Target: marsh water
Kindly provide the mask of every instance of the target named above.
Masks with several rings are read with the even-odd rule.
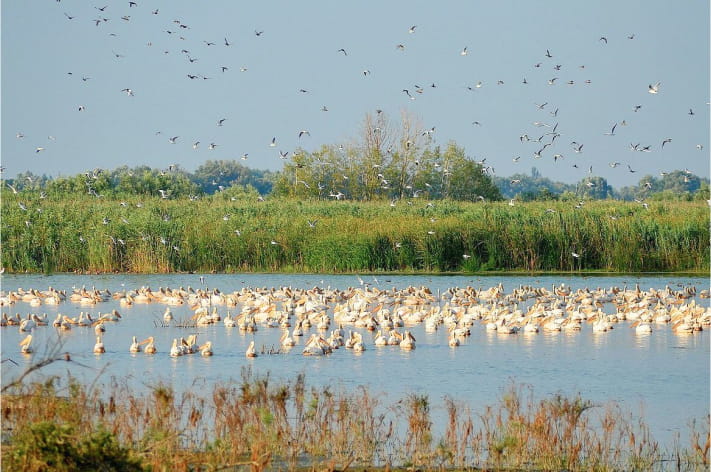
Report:
[[[45,305],[34,307],[22,302],[1,309],[8,314],[46,313],[51,321],[59,312],[73,318],[83,311],[93,315],[118,309],[123,319],[109,325],[103,337],[106,353],[97,356],[91,352],[96,339],[92,327],[77,327],[62,333],[50,326],[38,327],[33,332],[34,355],[22,356],[18,344],[26,335],[13,326],[0,328],[2,347],[2,385],[7,384],[58,342],[79,364],[54,363],[41,370],[36,376],[67,375],[67,368],[80,382],[109,386],[114,379],[128,383],[139,393],[160,382],[171,384],[175,390],[208,387],[214,383],[240,379],[243,368],[249,367],[255,375],[270,375],[273,380],[292,381],[298,373],[305,373],[307,384],[352,390],[362,385],[384,396],[383,403],[394,403],[409,393],[427,394],[431,400],[433,420],[445,417],[441,399],[446,395],[466,402],[475,412],[496,403],[505,389],[512,384],[530,386],[537,398],[556,393],[578,394],[597,403],[617,402],[634,416],[642,415],[660,444],[669,445],[679,433],[685,442],[690,419],[704,419],[709,412],[709,331],[685,335],[674,334],[668,325],[655,325],[652,334],[639,335],[624,321],[607,333],[594,333],[585,325],[581,331],[507,335],[488,332],[480,325],[472,326],[471,333],[457,348],[448,347],[446,328],[427,333],[422,323],[411,329],[417,341],[417,348],[407,352],[395,346],[375,347],[372,333],[360,328],[367,348],[362,354],[342,348],[325,357],[306,357],[300,353],[309,333],[297,340],[297,345],[289,351],[278,350],[282,329],[263,326],[251,334],[218,323],[203,327],[177,327],[194,313],[186,305],[171,308],[175,318],[171,324],[162,324],[163,304],[136,304],[123,308],[114,300],[89,307],[66,301],[57,306]],[[522,284],[543,287],[565,284],[575,289],[585,287],[639,286],[643,289],[696,286],[699,291],[709,286],[708,278],[675,276],[509,276],[297,275],[271,274],[201,275],[107,275],[85,276],[60,274],[48,276],[34,275],[3,275],[3,291],[34,288],[42,290],[52,287],[69,292],[76,287],[116,290],[187,286],[218,289],[227,293],[247,287],[346,288],[364,283],[382,288],[428,286],[434,295],[451,287],[487,288],[502,283],[507,293]],[[193,356],[169,357],[172,339],[197,333],[199,342],[212,341],[213,357]],[[155,355],[129,352],[132,336],[142,339],[153,335],[158,351]],[[248,360],[244,353],[252,340],[262,355]],[[696,303],[708,306],[709,300],[696,297]],[[223,305],[217,311],[224,317],[229,309]]]

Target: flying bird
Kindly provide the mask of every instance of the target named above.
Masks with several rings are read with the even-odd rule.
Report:
[[[663,140],[661,146],[663,150],[664,145],[673,141],[672,140],[671,138],[667,138]]]
[[[657,82],[657,83],[653,85],[651,83],[648,87],[648,92],[652,94],[656,94],[659,92],[660,82]]]

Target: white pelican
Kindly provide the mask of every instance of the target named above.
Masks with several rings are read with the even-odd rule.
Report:
[[[630,327],[635,329],[636,334],[651,334],[652,332],[652,327],[650,323],[649,322],[645,322],[638,320],[631,324]]]
[[[356,341],[356,337],[354,332],[353,331],[349,331],[349,337],[345,341],[344,347],[348,349],[354,348],[353,347]]]
[[[178,346],[178,342],[177,338],[174,338],[173,341],[170,351],[170,356],[173,357],[177,357],[183,355],[183,353],[182,349]]]
[[[448,341],[448,345],[451,347],[455,347],[459,346],[460,343],[459,340],[453,332],[450,332],[449,338]]]
[[[136,353],[141,351],[141,346],[137,341],[136,336],[132,336],[132,342],[130,346],[129,351],[131,353]]]
[[[285,330],[283,334],[280,339],[281,346],[285,348],[292,347],[295,345],[295,341],[289,334],[288,330]]]
[[[252,358],[257,357],[257,352],[254,346],[254,341],[251,341],[247,349],[245,354],[247,358]]]
[[[314,333],[311,336],[309,340],[302,351],[303,355],[308,356],[319,356],[324,355],[327,351],[325,350],[324,343],[330,351],[331,347],[318,335]]]
[[[234,327],[238,324],[237,323],[234,318],[233,319],[229,310],[226,316],[223,320],[225,327]]]
[[[26,336],[24,340],[19,343],[21,347],[21,353],[25,354],[29,354],[33,352],[33,350],[31,346],[32,336],[31,334]]]
[[[199,349],[201,356],[206,357],[212,356],[213,354],[211,341],[207,341],[206,343],[199,347]]]
[[[70,330],[72,329],[72,325],[76,323],[73,320],[69,318],[65,315],[62,315],[62,320],[60,324],[60,329],[65,330]]]
[[[29,314],[28,313],[28,318],[24,319],[20,322],[20,326],[19,328],[20,332],[29,332],[37,326],[36,322],[31,318]]]
[[[166,309],[164,313],[163,318],[165,322],[170,322],[173,318],[172,311],[171,313],[170,307],[166,307]]]
[[[374,344],[377,346],[385,346],[388,344],[388,340],[382,334],[380,330],[379,330],[376,335],[375,339],[374,340]]]
[[[366,349],[364,344],[362,340],[362,336],[360,333],[357,332],[353,333],[354,340],[355,340],[352,346],[352,349],[356,352],[362,352]]]
[[[415,341],[416,341],[414,337],[410,332],[406,330],[403,335],[400,343],[400,347],[403,349],[414,349],[415,347]]]
[[[140,343],[141,344],[145,344],[144,352],[147,354],[154,354],[158,351],[157,350],[154,343],[154,338],[151,336],[145,340]]]
[[[92,351],[96,354],[100,354],[105,353],[105,349],[101,336],[97,336],[96,340],[97,340],[95,345]]]

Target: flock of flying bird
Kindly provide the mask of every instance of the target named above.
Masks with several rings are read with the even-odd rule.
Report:
[[[44,291],[33,289],[2,292],[0,306],[9,307],[24,303],[33,307],[68,304],[67,309],[76,310],[112,301],[129,310],[133,304],[157,304],[165,306],[161,326],[194,329],[222,322],[226,329],[237,329],[244,334],[272,328],[281,330],[280,347],[260,353],[286,353],[299,343],[297,339],[308,336],[301,351],[304,356],[322,356],[342,347],[361,353],[371,347],[397,346],[407,351],[417,347],[413,331],[422,325],[427,333],[447,329],[449,346],[456,347],[470,335],[475,326],[480,325],[488,332],[506,335],[545,332],[580,332],[586,324],[593,333],[605,333],[627,319],[637,334],[651,334],[655,325],[661,329],[670,326],[673,333],[687,336],[711,326],[711,307],[696,303],[697,293],[694,286],[643,290],[638,285],[633,289],[615,287],[573,290],[564,284],[550,287],[520,286],[507,293],[502,283],[488,288],[454,287],[436,294],[426,287],[379,289],[374,285],[363,283],[358,287],[350,287],[344,290],[318,287],[303,289],[289,287],[271,288],[244,288],[226,294],[217,289],[163,288],[155,291],[147,287],[119,291],[75,289],[70,293],[50,288]],[[50,325],[62,333],[77,329],[96,334],[95,355],[107,352],[102,337],[108,326],[123,319],[117,309],[93,317],[83,311],[73,318],[58,312],[55,321],[49,320],[46,314],[29,313],[24,317],[2,313],[0,327],[15,326],[28,335],[20,342],[22,354],[32,354],[32,333],[41,327]],[[213,356],[212,340],[199,344],[194,332],[186,337],[174,338],[168,353],[172,358],[195,353],[205,356]],[[142,341],[133,336],[126,346],[130,353],[154,354],[159,352],[153,335]],[[189,321],[177,321],[171,309],[192,313]],[[258,357],[254,339],[245,352],[246,357]],[[704,289],[697,296],[703,300],[711,297],[710,290]],[[365,332],[371,332],[369,341],[364,338]]]
[[[234,45],[229,34],[222,34],[222,41],[204,39],[197,42],[191,37],[195,33],[190,24],[182,19],[164,19],[162,34],[167,35],[176,47],[162,50],[164,55],[178,53],[184,60],[186,67],[185,80],[189,82],[224,79],[235,69],[225,54],[225,63],[209,66],[213,73],[205,72],[199,73],[195,69],[203,66],[198,55],[208,47],[211,51],[211,60],[219,47],[228,49]],[[560,108],[547,101],[531,104],[547,117],[533,122],[533,129],[518,136],[521,144],[530,147],[530,154],[534,160],[549,157],[556,163],[568,157],[565,148],[557,148],[559,139],[569,141],[569,151],[580,156],[587,149],[580,139],[565,138],[562,130],[563,122],[557,122]],[[130,1],[103,6],[94,6],[94,16],[84,18],[64,11],[67,21],[82,22],[103,34],[106,26],[132,22],[139,15],[151,15],[163,20],[166,14],[161,9],[149,8],[143,2]],[[548,48],[533,65],[534,71],[551,70],[553,77],[535,80],[544,82],[549,86],[578,86],[577,80],[560,78],[571,67],[563,61],[559,63],[554,50]],[[180,146],[185,141],[191,143],[192,149],[197,150],[206,143],[208,151],[222,149],[223,145],[214,136],[208,139],[196,137],[189,138],[173,133],[165,133],[159,130],[154,133],[168,144]],[[645,152],[662,151],[672,145],[672,137],[665,136],[660,138],[659,143],[630,143],[629,150],[635,152]],[[433,81],[430,86],[425,87],[418,85],[403,87],[402,92],[408,101],[414,101],[428,89],[433,91],[440,87]],[[626,120],[616,120],[606,132],[600,131],[601,135],[612,137],[619,135],[628,124]],[[295,127],[294,135],[296,139],[289,139],[289,143],[300,143],[312,133],[305,127]],[[123,93],[131,100],[142,100],[140,89],[125,87],[115,92]],[[662,82],[648,83],[647,90],[651,97],[663,93]],[[216,129],[229,127],[230,121],[226,113],[214,120]],[[349,60],[349,52],[345,47],[333,48],[333,55]],[[398,42],[394,48],[396,53],[408,54],[410,49],[406,42]],[[576,161],[571,165],[576,168],[585,168],[588,174],[593,175],[593,166]],[[403,28],[404,35],[415,35],[419,33],[418,25]],[[473,85],[464,87],[468,91],[474,92],[486,86],[482,80]],[[643,104],[629,103],[629,109],[636,113],[644,113]],[[285,160],[299,152],[279,150],[279,158]],[[277,137],[273,137],[263,144],[267,148],[278,148]],[[82,104],[75,105],[77,112],[84,113],[91,108],[91,104]],[[297,94],[307,95],[311,93],[308,87],[294,87]],[[465,46],[459,50],[459,55],[463,57],[472,55],[470,49]],[[49,150],[49,143],[35,147],[35,154]],[[598,41],[601,47],[608,47],[608,36],[601,36]],[[122,61],[126,54],[111,50],[116,61]],[[495,173],[492,165],[485,165],[485,158],[481,162],[486,173]],[[534,81],[521,75],[520,86],[527,86]],[[261,29],[254,29],[254,37],[259,38],[268,33]],[[341,189],[331,189],[331,195],[341,200]],[[81,75],[80,80],[85,83],[93,82],[91,75]],[[246,161],[250,154],[242,150],[235,153]],[[370,68],[362,69],[362,75],[368,79],[372,73]],[[627,34],[625,41],[639,41],[634,34]],[[620,161],[610,161],[609,168],[621,167]],[[593,86],[590,79],[579,80],[583,86]],[[431,136],[436,128],[432,127],[421,132]],[[503,87],[509,81],[497,80],[496,84]],[[24,132],[17,132],[17,139],[25,139]],[[520,162],[521,154],[512,158],[514,163]],[[245,74],[249,69],[243,65],[238,69]],[[321,105],[322,112],[329,112],[329,106]],[[629,163],[625,166],[632,173],[636,172]],[[690,107],[688,114],[692,118],[696,113]],[[476,120],[473,125],[482,127],[482,121]],[[585,71],[585,65],[578,65],[578,71]],[[702,150],[704,144],[696,144],[697,149]],[[120,33],[108,33],[118,38]],[[75,77],[74,72],[67,72],[71,77]],[[146,45],[152,47],[154,43],[150,42]],[[224,152],[233,152],[230,148]]]

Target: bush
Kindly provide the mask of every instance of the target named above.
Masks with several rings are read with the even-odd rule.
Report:
[[[140,471],[144,470],[140,460],[132,457],[128,449],[122,447],[111,433],[101,429],[84,438],[79,438],[70,425],[58,425],[52,422],[42,421],[25,426],[12,440],[9,454],[3,454],[3,459],[9,470],[42,471]]]

